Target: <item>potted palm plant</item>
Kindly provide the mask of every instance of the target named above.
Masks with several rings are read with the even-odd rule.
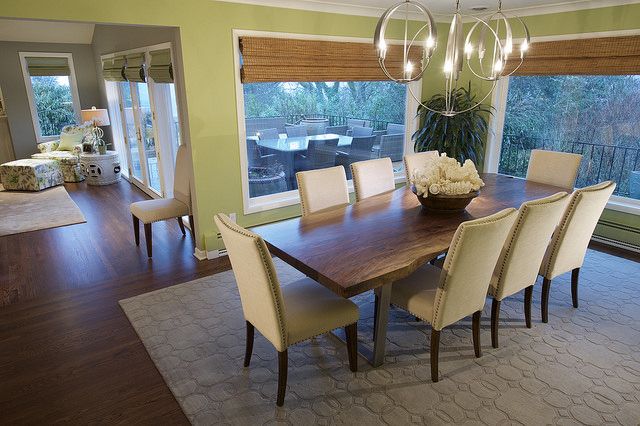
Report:
[[[465,112],[452,116],[446,116],[429,110],[421,105],[418,109],[418,114],[421,118],[421,127],[413,136],[415,152],[421,152],[435,150],[457,160],[462,165],[467,158],[477,164],[483,160],[486,134],[488,127],[488,118],[492,113],[494,107],[482,104]],[[454,90],[452,97],[453,109],[459,111],[471,108],[476,102],[476,96],[472,93],[470,84],[468,88],[461,87]],[[438,111],[445,111],[445,95],[437,94],[423,103],[433,110]]]

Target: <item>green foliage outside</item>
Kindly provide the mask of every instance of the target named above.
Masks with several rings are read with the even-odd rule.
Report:
[[[52,136],[59,135],[62,128],[67,125],[72,124],[76,124],[76,120],[70,87],[59,82],[58,77],[50,76],[38,76],[36,77],[31,77],[31,82],[42,136]]]
[[[366,81],[362,82],[340,82],[256,83],[244,84],[245,114],[246,118],[265,117],[311,115],[315,114],[355,118],[396,123],[404,123],[405,109],[406,87],[398,83],[379,81]]]

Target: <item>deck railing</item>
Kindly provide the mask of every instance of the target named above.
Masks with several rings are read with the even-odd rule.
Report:
[[[368,126],[373,127],[374,131],[385,130],[390,122],[389,121],[373,119],[364,117],[359,117],[343,116],[323,114],[293,114],[282,117],[286,119],[286,123],[291,124],[298,124],[301,120],[308,119],[328,119],[328,126],[337,126],[346,125],[348,119],[365,120],[368,124]],[[266,122],[279,117],[247,117],[247,120],[255,120],[263,118]]]

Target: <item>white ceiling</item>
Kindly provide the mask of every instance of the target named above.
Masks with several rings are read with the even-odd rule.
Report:
[[[91,44],[94,30],[94,24],[44,21],[0,19],[0,41],[29,42],[64,43],[87,44]]]
[[[218,0],[223,1],[289,8],[369,16],[378,16],[385,9],[399,2],[401,0]],[[635,3],[640,3],[640,0],[503,0],[503,9],[517,11],[519,15],[533,15],[603,7]],[[455,0],[418,0],[435,14],[445,15],[450,14],[455,6]],[[486,7],[490,9],[496,9],[497,0],[461,0],[460,2],[463,13],[474,12],[470,9],[476,7]]]

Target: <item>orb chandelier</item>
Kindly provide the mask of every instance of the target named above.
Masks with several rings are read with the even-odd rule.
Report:
[[[444,109],[435,110],[421,102],[408,85],[409,92],[416,101],[427,110],[447,116],[454,116],[476,108],[490,96],[500,78],[514,73],[522,64],[530,45],[530,36],[529,29],[521,18],[505,14],[502,10],[502,1],[498,0],[498,7],[495,12],[483,18],[463,15],[460,10],[460,1],[457,0],[447,39],[444,64],[442,70],[445,82]],[[383,13],[378,22],[374,36],[374,44],[377,50],[379,65],[389,80],[404,84],[421,79],[437,47],[437,33],[435,21],[431,12],[417,0],[405,0],[392,6]],[[460,110],[456,109],[455,96],[461,74],[465,68],[465,64],[472,74],[482,80],[492,82],[492,88],[478,101],[473,103],[471,107]],[[403,12],[404,25],[404,39],[402,43],[402,67],[394,74],[386,64],[389,44],[385,38],[385,33],[390,20]],[[519,47],[519,63],[507,73],[506,69],[507,61],[513,58],[514,48],[513,30],[509,20],[518,21],[524,36]],[[409,15],[417,11],[424,22],[413,35],[409,34]],[[463,21],[465,17],[474,22],[465,38]],[[419,60],[411,59],[421,56]]]

